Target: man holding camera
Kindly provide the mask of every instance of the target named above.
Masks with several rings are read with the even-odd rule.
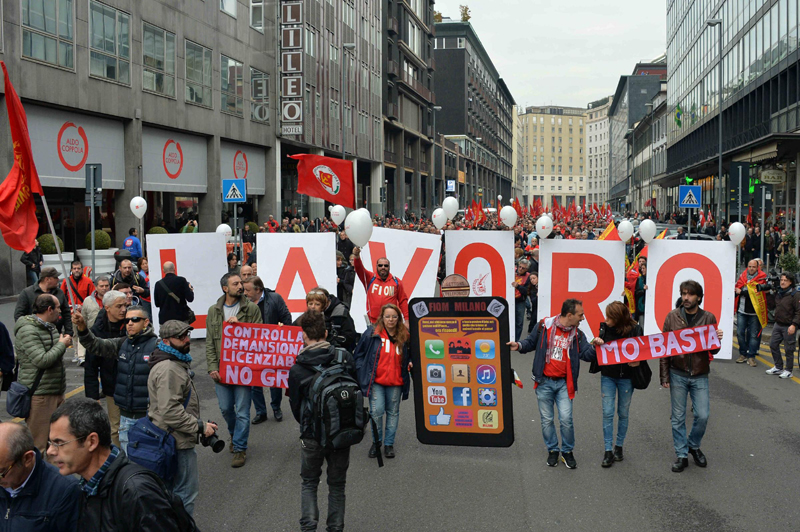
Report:
[[[759,340],[762,328],[767,322],[767,308],[764,290],[768,289],[766,274],[760,268],[757,260],[753,260],[748,263],[746,271],[742,273],[735,286],[736,295],[735,304],[737,311],[737,330],[740,356],[735,362],[740,363],[746,363],[753,368],[757,366],[755,359],[759,349]]]
[[[770,342],[770,348],[774,362],[774,366],[765,372],[770,375],[776,375],[783,379],[790,379],[792,375],[797,330],[800,326],[800,293],[795,288],[796,280],[794,274],[787,272],[782,272],[780,279],[780,288],[776,293],[775,321]],[[780,351],[782,341],[785,347],[785,363]]]
[[[178,467],[175,476],[169,484],[172,492],[181,499],[187,512],[193,516],[194,501],[199,493],[199,478],[195,446],[198,442],[198,436],[209,437],[215,434],[218,426],[212,422],[203,422],[200,418],[199,396],[193,382],[194,373],[191,369],[190,332],[194,329],[186,323],[176,320],[169,320],[159,328],[161,339],[149,360],[150,372],[148,379],[148,388],[150,401],[148,414],[153,423],[163,430],[171,432],[176,442]]]

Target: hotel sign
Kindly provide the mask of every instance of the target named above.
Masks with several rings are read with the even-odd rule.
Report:
[[[281,135],[302,135],[303,109],[303,31],[303,3],[296,1],[281,2],[281,75]]]

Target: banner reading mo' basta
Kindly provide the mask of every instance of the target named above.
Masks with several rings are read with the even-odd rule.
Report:
[[[221,382],[225,384],[267,387],[288,388],[288,377],[290,368],[294,365],[296,358],[303,346],[302,328],[294,326],[287,326],[239,323],[225,323],[223,327],[220,372]]]
[[[716,331],[716,325],[705,325],[701,326],[645,336],[621,339],[595,347],[599,365],[609,365],[676,356],[684,355],[704,351],[712,351],[721,349],[721,344]]]

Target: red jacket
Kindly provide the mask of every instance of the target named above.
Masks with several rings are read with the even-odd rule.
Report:
[[[370,322],[374,324],[380,315],[380,311],[383,306],[390,303],[397,305],[400,309],[407,324],[408,321],[408,297],[404,289],[402,281],[400,279],[389,274],[386,280],[382,281],[377,275],[372,272],[365,269],[360,257],[357,257],[354,262],[356,274],[365,288],[367,295],[367,312]]]
[[[67,283],[69,283],[74,295],[77,299],[77,304],[82,304],[84,299],[90,295],[95,291],[95,286],[89,277],[83,274],[77,283],[71,275],[61,282],[61,289],[66,296],[68,301],[70,301],[69,290],[68,292]]]

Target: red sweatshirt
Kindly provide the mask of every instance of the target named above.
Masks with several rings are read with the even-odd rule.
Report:
[[[370,322],[374,324],[380,315],[380,311],[383,305],[391,303],[397,305],[400,309],[405,321],[408,322],[408,297],[405,291],[401,280],[389,274],[386,280],[382,281],[377,275],[372,272],[365,269],[360,257],[357,257],[354,262],[356,274],[365,288],[367,295],[367,312]]]
[[[69,302],[70,300],[67,284],[69,282],[74,294],[77,299],[76,304],[82,304],[84,299],[92,294],[95,290],[95,286],[89,277],[85,275],[82,275],[80,280],[76,282],[74,278],[71,275],[62,281],[61,288]]]

